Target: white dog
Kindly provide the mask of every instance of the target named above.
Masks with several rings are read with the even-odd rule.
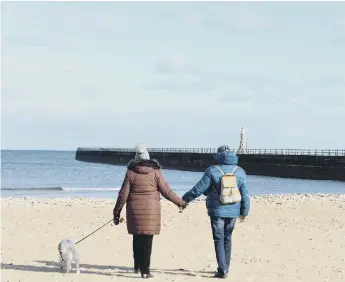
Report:
[[[59,256],[59,262],[61,266],[61,269],[65,269],[68,274],[71,270],[72,266],[72,262],[75,262],[76,266],[76,273],[79,274],[80,272],[79,267],[80,261],[80,257],[75,245],[71,240],[65,239],[60,242],[58,246]]]

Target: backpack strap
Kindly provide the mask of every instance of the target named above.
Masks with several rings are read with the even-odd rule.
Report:
[[[222,176],[225,174],[223,170],[218,166],[214,166],[218,169],[218,171],[219,169],[222,174]],[[215,193],[218,193],[216,187],[216,186],[214,183],[212,186]]]
[[[222,175],[224,175],[225,174],[223,170],[218,166],[214,166],[217,168],[221,171]]]
[[[214,166],[217,168],[221,171],[222,175],[228,174],[229,173],[225,173],[219,166]],[[237,169],[239,167],[237,166],[236,165],[230,174],[233,175]]]
[[[238,167],[239,166],[235,166],[232,172],[230,173],[233,174],[234,174]]]

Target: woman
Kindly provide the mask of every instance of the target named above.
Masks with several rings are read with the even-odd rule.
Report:
[[[130,162],[113,212],[114,218],[114,223],[118,225],[121,211],[126,202],[126,207],[127,225],[128,233],[133,235],[134,270],[138,274],[140,269],[141,278],[149,278],[153,276],[150,273],[150,260],[151,256],[153,235],[157,235],[160,233],[161,223],[160,193],[167,199],[182,209],[186,208],[186,203],[173,192],[165,180],[160,169],[161,167],[157,160],[151,160],[148,152],[142,143],[137,147],[135,159]]]

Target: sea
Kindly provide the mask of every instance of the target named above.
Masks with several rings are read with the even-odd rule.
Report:
[[[125,166],[91,163],[83,162],[75,160],[75,151],[1,150],[1,197],[80,197],[103,198],[116,198],[124,177],[126,170]],[[260,176],[249,175],[247,180],[250,195],[276,194],[308,194],[312,193],[345,194],[345,182],[335,181],[307,180]],[[171,187],[177,194],[182,195],[191,188],[199,181],[203,174],[202,172],[192,172],[163,169],[162,173]]]

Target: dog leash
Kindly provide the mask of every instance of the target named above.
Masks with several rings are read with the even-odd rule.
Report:
[[[88,235],[76,242],[75,245],[76,245],[84,240],[96,232],[104,227],[110,223],[115,219],[113,217],[111,220],[106,223],[102,226],[97,229]],[[121,223],[122,223],[124,219],[122,218],[118,221]]]

